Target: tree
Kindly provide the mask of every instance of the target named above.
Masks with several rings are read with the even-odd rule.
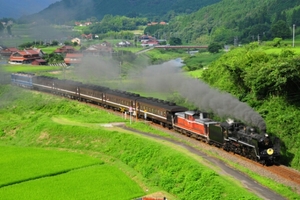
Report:
[[[169,43],[171,45],[182,45],[182,42],[180,38],[175,37],[171,37]]]
[[[208,51],[211,53],[218,53],[221,48],[222,50],[222,46],[220,44],[216,43],[211,43],[208,47]]]
[[[273,37],[278,37],[283,39],[290,38],[291,36],[291,31],[286,22],[282,20],[278,20],[278,21],[272,24],[271,29],[271,30]]]
[[[70,41],[66,41],[65,40],[64,45],[72,45],[74,44]]]
[[[52,46],[56,46],[60,43],[58,41],[54,40],[52,42]]]
[[[48,61],[46,62],[49,63],[59,63],[64,62],[64,57],[62,55],[54,53],[49,53],[51,54],[47,54],[44,56],[44,60]]]

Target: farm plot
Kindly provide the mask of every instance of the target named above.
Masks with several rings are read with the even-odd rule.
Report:
[[[95,158],[86,155],[56,150],[48,150],[36,148],[17,147],[7,146],[0,146],[0,169],[1,173],[0,180],[0,199],[129,199],[143,195],[143,191],[137,184],[115,167],[110,166]]]
[[[143,195],[144,194],[142,190],[135,182],[131,180],[122,172],[116,168],[105,164],[103,165],[97,165],[76,170],[70,172],[59,176],[49,177],[39,179],[25,183],[23,183],[0,189],[0,199],[29,199],[34,200],[45,199],[43,200],[52,199],[62,199],[66,200],[71,199],[112,199],[117,200],[132,199]]]
[[[0,146],[0,171],[2,172],[0,178],[0,187],[31,180],[36,179],[47,176],[53,176],[57,174],[65,173],[69,171],[87,166],[103,164],[103,161],[84,155],[61,151],[47,150],[35,148],[16,147],[8,146]]]

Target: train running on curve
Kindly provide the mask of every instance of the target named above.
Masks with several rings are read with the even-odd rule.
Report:
[[[148,120],[168,128],[173,129],[180,133],[222,148],[225,150],[259,162],[265,165],[270,165],[279,163],[280,151],[280,142],[279,138],[270,136],[265,132],[259,131],[240,122],[231,121],[219,122],[210,119],[208,113],[196,111],[192,111],[182,106],[176,105],[175,103],[154,98],[144,97],[134,93],[112,89],[96,85],[86,84],[80,82],[68,80],[63,80],[51,77],[43,76],[38,76],[34,74],[26,73],[13,73],[11,76],[11,83],[18,86],[54,94],[73,99],[99,105],[108,109],[112,109],[116,111],[131,113],[134,117]]]

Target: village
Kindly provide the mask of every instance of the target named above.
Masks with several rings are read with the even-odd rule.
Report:
[[[3,59],[9,64],[20,64],[43,65],[53,65],[57,64],[66,66],[79,64],[84,56],[89,55],[97,56],[104,55],[112,55],[114,52],[114,48],[127,47],[133,47],[138,45],[126,40],[122,40],[115,44],[105,41],[99,43],[93,44],[87,47],[81,48],[76,48],[81,46],[83,40],[93,40],[93,35],[91,34],[86,35],[82,33],[82,38],[75,38],[71,39],[72,45],[65,45],[61,44],[53,53],[60,55],[62,55],[64,59],[64,63],[49,63],[43,58],[46,54],[42,49],[34,47],[22,49],[15,47],[0,47],[0,54]],[[143,49],[149,47],[153,47],[159,45],[159,41],[154,37],[146,35],[143,35],[138,37],[139,48]]]

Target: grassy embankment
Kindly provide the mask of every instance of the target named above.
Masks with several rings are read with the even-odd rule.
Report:
[[[234,180],[217,174],[212,170],[207,168],[201,158],[196,157],[179,148],[165,142],[154,141],[118,128],[105,128],[100,125],[112,122],[124,122],[124,119],[89,106],[64,99],[8,86],[1,86],[0,125],[0,142],[1,146],[27,147],[21,151],[29,152],[28,159],[32,161],[32,165],[20,157],[20,148],[10,148],[12,152],[10,154],[17,163],[10,163],[8,159],[0,158],[7,164],[5,170],[14,171],[16,166],[26,163],[28,168],[17,175],[2,181],[8,183],[18,180],[19,182],[27,180],[21,184],[8,186],[0,188],[0,196],[12,194],[19,199],[28,195],[33,199],[41,195],[46,197],[50,192],[55,190],[48,199],[64,197],[71,199],[76,195],[85,194],[85,199],[94,199],[94,194],[103,195],[98,190],[106,181],[111,183],[120,172],[116,168],[124,172],[122,181],[131,184],[132,189],[127,199],[144,194],[160,191],[164,191],[168,199],[242,199],[256,199],[256,197],[246,190]],[[105,199],[117,198],[122,200],[123,191],[127,189],[126,187],[119,189],[120,185],[112,185],[116,192],[112,194],[106,193]],[[86,162],[88,166],[90,161],[93,166],[83,168],[84,162],[78,164],[78,157],[82,160],[84,156],[74,154],[75,157],[65,158],[65,150],[86,155]],[[48,159],[44,157],[43,151],[35,148],[52,149],[57,157],[53,159],[50,151]],[[157,132],[143,123],[136,123],[134,127],[151,132]],[[71,172],[43,178],[40,177],[66,170],[71,168],[80,168]],[[32,166],[39,168],[42,172],[40,176],[36,173],[30,173]],[[56,166],[56,159],[63,160],[70,159],[63,164]],[[100,178],[105,173],[114,172],[115,176],[107,176]],[[128,177],[136,182],[141,188],[137,189]],[[72,191],[80,190],[76,193],[69,193],[65,196],[65,190]],[[101,160],[93,159],[88,156],[96,157]],[[3,164],[0,170],[4,171]],[[96,187],[89,184],[100,185]],[[100,166],[94,165],[99,162]],[[53,169],[48,166],[54,165]],[[88,192],[83,191],[89,188]],[[61,151],[61,155],[56,154]],[[75,180],[80,180],[77,184]],[[62,184],[66,186],[61,188]],[[128,175],[127,179],[124,174]],[[31,157],[29,155],[37,155]],[[88,179],[92,179],[89,183]]]

